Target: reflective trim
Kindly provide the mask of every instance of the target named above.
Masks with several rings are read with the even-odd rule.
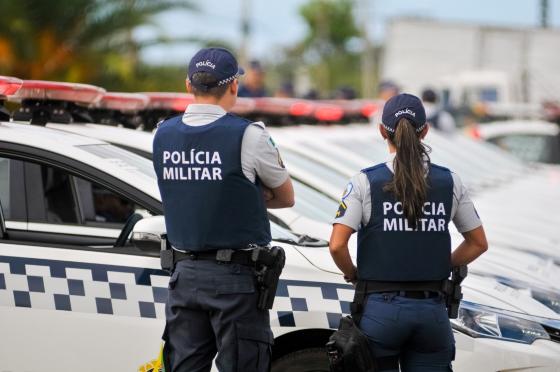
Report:
[[[5,225],[7,229],[18,230],[27,230],[28,226],[28,223],[26,222],[14,221],[5,221]]]
[[[116,238],[120,235],[121,229],[117,229],[94,227],[87,226],[67,225],[58,224],[36,223],[28,223],[27,229],[30,231],[75,235],[79,235],[99,237]]]

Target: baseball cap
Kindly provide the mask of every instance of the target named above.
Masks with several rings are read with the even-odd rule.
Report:
[[[244,70],[238,66],[237,60],[231,52],[224,48],[217,48],[204,48],[197,52],[192,58],[188,67],[188,79],[195,87],[203,90],[207,90],[221,85],[228,84],[238,77],[244,74]],[[200,72],[206,72],[213,76],[216,80],[216,82],[211,84],[195,84],[192,79],[193,75]]]
[[[416,131],[419,132],[423,130],[426,124],[426,115],[424,107],[420,99],[412,94],[402,93],[390,98],[384,105],[382,117],[382,124],[387,131],[394,133],[400,119],[405,118],[409,120],[413,125]]]

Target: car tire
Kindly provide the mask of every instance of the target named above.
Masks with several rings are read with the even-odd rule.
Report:
[[[287,354],[277,359],[272,362],[271,372],[330,372],[328,357],[324,348],[307,348]]]

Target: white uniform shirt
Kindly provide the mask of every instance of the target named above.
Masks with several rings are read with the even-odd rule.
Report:
[[[257,176],[265,186],[272,189],[280,186],[288,179],[289,175],[283,164],[279,151],[267,130],[263,122],[255,122],[248,126],[243,136],[241,150],[241,164],[243,173],[250,181],[254,183]],[[207,104],[189,104],[182,118],[182,122],[186,125],[193,126],[203,126],[211,123],[226,115],[226,111],[221,107],[217,105]]]
[[[365,226],[369,223],[372,212],[370,183],[366,174],[361,172],[352,177],[343,195],[341,202],[346,207],[344,213],[338,213],[333,222],[343,224],[357,231],[363,226]],[[461,233],[470,231],[482,225],[481,221],[466,188],[459,177],[452,171],[453,183],[453,195],[451,215],[451,219],[459,232]],[[389,158],[386,164],[390,171],[394,173],[393,166],[393,161],[396,154],[389,154]]]

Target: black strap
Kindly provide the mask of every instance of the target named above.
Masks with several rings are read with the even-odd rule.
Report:
[[[174,250],[174,262],[176,263],[183,260],[201,260],[214,261],[224,263],[234,263],[249,266],[254,266],[255,264],[252,258],[252,250],[240,250],[225,249],[221,250],[217,250],[197,252],[189,251],[190,252],[185,252]]]

